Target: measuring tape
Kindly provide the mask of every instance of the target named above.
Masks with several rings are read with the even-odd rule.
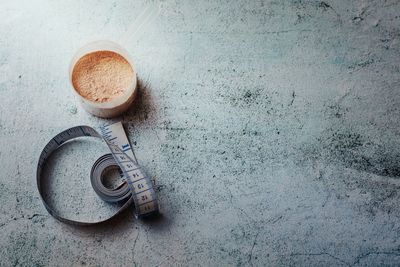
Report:
[[[101,126],[99,132],[88,126],[75,126],[60,133],[50,140],[43,150],[40,156],[37,168],[37,185],[40,196],[45,207],[50,214],[57,219],[66,223],[78,225],[88,225],[101,223],[110,220],[119,214],[133,203],[135,208],[134,213],[136,218],[147,216],[158,212],[158,204],[152,182],[145,174],[137,162],[123,128],[121,122],[113,124]],[[44,195],[42,181],[42,171],[45,164],[50,155],[67,141],[84,136],[94,137],[103,139],[106,143],[112,153],[104,155],[95,162],[91,170],[90,177],[93,188],[100,198],[108,202],[117,202],[126,201],[114,215],[107,219],[95,222],[85,222],[68,219],[60,215],[48,204]],[[110,169],[119,169],[123,172],[123,183],[115,189],[109,189],[103,185],[103,174]]]

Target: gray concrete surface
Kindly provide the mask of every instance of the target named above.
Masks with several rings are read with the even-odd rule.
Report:
[[[78,124],[97,126],[105,121],[85,113],[74,98],[68,79],[68,64],[76,50],[90,40],[118,38],[145,6],[145,1],[91,1],[0,0],[0,215],[0,266],[377,266],[400,265],[400,75],[400,2],[396,0],[256,1],[164,1],[160,17],[137,42],[130,42],[126,47],[133,55],[141,82],[139,98],[130,111],[113,121],[123,120],[140,163],[157,182],[162,216],[154,220],[140,221],[133,219],[131,210],[109,224],[91,228],[72,227],[54,220],[45,210],[36,191],[35,173],[38,156],[46,142],[59,131]],[[60,211],[71,217],[96,219],[114,210],[98,199],[90,187],[88,172],[92,162],[105,151],[100,143],[81,141],[64,148],[51,166],[49,196]]]

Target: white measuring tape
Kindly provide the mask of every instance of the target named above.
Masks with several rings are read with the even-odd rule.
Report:
[[[158,205],[152,182],[145,174],[137,163],[130,145],[123,128],[122,124],[119,122],[114,124],[101,126],[100,133],[94,129],[88,126],[75,126],[60,133],[50,140],[43,150],[40,156],[37,169],[37,185],[39,193],[45,207],[50,214],[57,219],[66,223],[78,225],[87,225],[96,224],[110,220],[127,208],[133,202],[135,207],[134,212],[136,218],[150,215],[158,212]],[[44,195],[42,181],[42,171],[45,164],[50,155],[63,144],[68,141],[83,136],[102,138],[109,147],[111,154],[107,154],[99,158],[93,165],[90,176],[93,189],[104,200],[108,202],[117,202],[126,201],[114,215],[107,219],[96,222],[85,222],[68,219],[60,215],[48,204]],[[103,185],[103,174],[108,170],[118,168],[122,171],[124,183],[115,189],[109,189]]]

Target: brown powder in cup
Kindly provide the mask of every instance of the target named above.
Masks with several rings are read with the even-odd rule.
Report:
[[[91,101],[98,102],[107,102],[114,98],[123,94],[125,90],[129,88],[133,81],[133,71],[132,67],[126,59],[119,54],[111,51],[97,51],[85,55],[78,60],[73,69],[72,74],[72,82],[75,89],[81,96]]]

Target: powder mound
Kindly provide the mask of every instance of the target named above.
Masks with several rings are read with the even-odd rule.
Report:
[[[78,60],[73,69],[72,76],[72,82],[75,89],[82,97],[94,102],[107,102],[123,94],[125,90],[131,86],[134,76],[132,67],[126,59],[119,54],[111,51],[97,51],[85,55]]]

